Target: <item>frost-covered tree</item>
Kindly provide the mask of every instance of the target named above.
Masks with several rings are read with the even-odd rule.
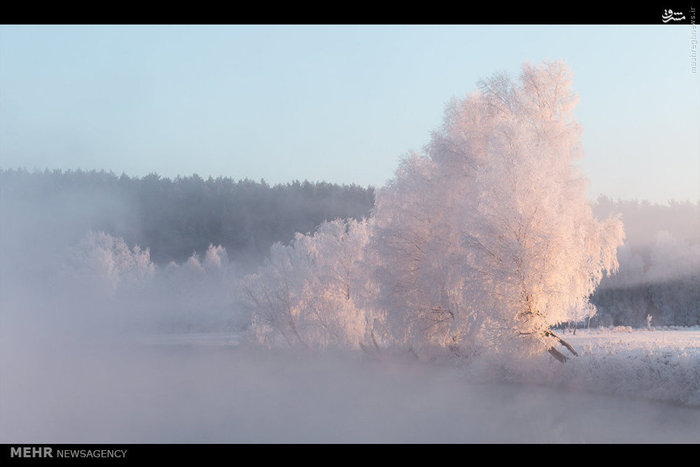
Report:
[[[412,155],[398,168],[395,178],[376,194],[374,246],[380,260],[375,272],[382,303],[395,338],[411,345],[440,345],[471,352],[487,348],[524,353],[548,349],[560,361],[565,357],[554,348],[557,338],[549,331],[552,324],[589,317],[596,311],[587,300],[606,271],[614,271],[617,266],[616,251],[624,237],[622,223],[616,218],[598,221],[585,198],[585,178],[575,164],[582,154],[579,142],[580,128],[571,115],[577,99],[571,91],[571,74],[564,63],[524,64],[518,82],[502,74],[481,82],[478,91],[462,100],[453,100],[447,108],[442,126],[434,132],[422,155]]]
[[[69,251],[68,264],[69,273],[77,275],[80,281],[87,284],[95,291],[101,291],[110,296],[114,295],[119,287],[130,286],[137,287],[153,276],[155,268],[150,259],[150,253],[148,249],[143,250],[137,245],[131,249],[122,238],[112,236],[102,231],[90,231]]]
[[[387,325],[395,342],[415,346],[426,345],[449,346],[458,343],[460,334],[467,334],[473,330],[468,315],[458,312],[466,306],[466,296],[460,291],[467,287],[468,278],[460,273],[460,241],[449,206],[456,199],[446,197],[441,181],[436,175],[436,163],[429,158],[411,154],[398,168],[395,178],[379,191],[376,201],[373,233],[370,244],[377,256],[375,279],[380,291],[379,304],[387,312]]]
[[[241,283],[241,294],[253,311],[252,330],[258,340],[270,344],[281,341],[293,347],[316,348],[336,347],[347,348],[357,348],[371,337],[371,327],[375,319],[370,298],[372,287],[362,263],[368,236],[367,222],[349,219],[322,223],[313,235],[298,234],[289,245],[275,244],[271,249],[269,257],[257,273],[246,276]]]

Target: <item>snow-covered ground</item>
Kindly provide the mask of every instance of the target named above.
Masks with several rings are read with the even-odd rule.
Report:
[[[578,329],[574,335],[570,329],[564,334],[558,333],[569,342],[589,352],[613,351],[619,352],[624,349],[631,351],[654,348],[658,350],[667,350],[672,352],[683,351],[689,352],[700,358],[700,327],[652,327],[648,329],[635,329],[623,326],[608,328]]]
[[[581,329],[574,334],[570,331],[560,335],[577,350],[579,356],[571,358],[564,365],[554,364],[553,359],[544,357],[521,362],[519,367],[507,371],[506,379],[587,393],[613,395],[622,397],[665,402],[700,409],[700,327],[636,329],[628,327]],[[480,374],[488,373],[487,369]]]
[[[7,443],[237,442],[438,443],[508,442],[695,443],[700,442],[700,328],[628,332],[621,330],[581,330],[563,335],[581,354],[562,365],[546,355],[521,366],[519,370],[499,368],[486,362],[469,366],[394,358],[372,359],[363,354],[305,353],[247,348],[229,334],[195,334],[183,336],[160,336],[127,343],[113,341],[87,344],[66,341],[4,340],[0,365],[0,442]]]

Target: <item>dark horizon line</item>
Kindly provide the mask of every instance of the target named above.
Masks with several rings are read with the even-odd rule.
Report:
[[[229,175],[211,175],[203,176],[195,172],[189,175],[179,174],[173,177],[162,175],[156,172],[150,172],[145,175],[131,175],[123,171],[118,176],[112,169],[84,169],[80,168],[74,169],[50,168],[46,167],[42,169],[34,168],[30,170],[25,167],[7,168],[0,167],[0,173],[15,172],[23,172],[31,175],[36,174],[54,173],[58,172],[61,175],[73,173],[79,173],[88,174],[92,173],[109,175],[118,178],[124,176],[133,180],[142,180],[154,176],[161,180],[166,180],[173,182],[182,179],[193,179],[197,177],[206,182],[210,180],[230,180],[235,183],[248,181],[259,184],[264,184],[272,188],[292,185],[296,183],[302,184],[307,183],[314,185],[326,184],[342,187],[356,187],[375,191],[385,185],[362,184],[354,182],[334,182],[325,180],[293,179],[289,181],[270,183],[263,177],[258,180],[249,177],[235,178]],[[664,201],[653,200],[646,198],[635,198],[631,197],[623,198],[601,193],[588,201],[596,201],[606,199],[615,202],[625,202],[636,201],[642,203],[646,202],[652,205],[661,206],[675,204],[695,204],[700,205],[700,197],[696,200],[671,198]]]
[[[80,173],[86,174],[93,173],[101,173],[119,178],[125,176],[130,179],[142,180],[149,177],[154,176],[161,180],[167,180],[173,182],[179,179],[193,178],[197,177],[206,182],[210,179],[215,180],[230,180],[234,182],[250,181],[256,183],[265,184],[271,187],[290,185],[295,183],[324,184],[351,187],[357,187],[369,189],[377,189],[377,186],[371,184],[365,185],[354,182],[347,183],[335,182],[324,180],[294,179],[290,181],[270,183],[263,177],[257,180],[250,177],[235,178],[229,175],[211,175],[203,176],[195,172],[188,175],[179,174],[172,177],[160,174],[152,171],[144,175],[131,175],[122,170],[120,174],[115,173],[112,169],[86,169],[80,168],[74,169],[52,168],[46,167],[43,169],[36,168],[29,169],[25,167],[5,168],[0,168],[0,173],[7,172],[23,172],[30,174],[61,173],[59,174]]]

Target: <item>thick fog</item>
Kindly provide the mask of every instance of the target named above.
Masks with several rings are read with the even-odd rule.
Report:
[[[273,241],[289,241],[296,231],[312,231],[327,218],[353,216],[371,206],[372,190],[304,182],[272,187],[263,183],[189,178],[173,181],[152,177],[133,179],[103,173],[2,171],[0,189],[0,442],[68,442],[266,440],[275,440],[274,427],[266,438],[263,430],[239,426],[237,435],[223,429],[240,423],[234,410],[226,426],[207,421],[224,397],[235,407],[238,403],[250,423],[265,409],[264,399],[257,408],[238,397],[236,387],[225,384],[261,377],[248,383],[253,396],[270,384],[279,389],[274,366],[255,371],[255,361],[231,352],[202,353],[201,349],[152,346],[165,337],[202,333],[234,339],[249,323],[247,312],[238,305],[236,283],[242,273],[256,266]],[[178,410],[191,411],[190,416],[176,420]],[[223,232],[217,227],[224,221],[231,231]]]
[[[609,391],[576,390],[495,375],[490,370],[466,372],[449,364],[411,360],[404,355],[377,359],[361,352],[333,352],[319,353],[266,350],[239,344],[239,337],[249,324],[250,314],[239,301],[236,283],[256,266],[253,260],[238,261],[211,238],[199,238],[205,249],[154,261],[149,252],[158,245],[129,242],[119,235],[145,235],[134,200],[107,190],[95,174],[82,176],[96,181],[92,187],[55,188],[49,183],[66,175],[25,174],[19,186],[2,183],[1,213],[0,352],[0,443],[91,442],[696,442],[700,433],[698,410],[683,404],[616,396]],[[353,191],[336,186],[341,201],[308,222],[308,231],[324,218],[346,217]],[[187,212],[189,200],[197,199],[196,190],[162,211]],[[688,248],[687,243],[674,243],[660,236],[667,248]],[[213,205],[197,208],[216,217]],[[196,224],[171,233],[196,232]],[[681,242],[687,239],[671,229]],[[623,256],[621,273],[628,267]],[[290,241],[278,233],[277,241]],[[260,218],[270,215],[260,208]]]
[[[16,309],[22,320],[36,319],[42,325],[53,319],[53,325],[70,332],[91,325],[90,334],[106,327],[110,332],[127,327],[145,332],[162,331],[226,330],[241,323],[240,310],[235,305],[235,283],[238,276],[257,267],[273,243],[290,241],[296,232],[311,232],[323,221],[339,217],[360,217],[368,213],[373,201],[372,189],[305,182],[271,187],[262,182],[203,179],[196,176],[169,180],[154,175],[142,178],[119,177],[103,172],[30,172],[9,170],[0,172],[0,191],[2,299],[6,314]]]
[[[313,354],[281,352],[255,352],[225,345],[101,345],[97,347],[19,344],[8,349],[4,341],[2,366],[4,378],[2,387],[0,441],[7,443],[131,443],[154,442],[200,443],[275,442],[360,443],[591,442],[609,443],[618,442],[697,442],[700,426],[697,409],[645,400],[555,388],[532,384],[483,382],[450,367],[402,360],[376,361],[359,355]]]

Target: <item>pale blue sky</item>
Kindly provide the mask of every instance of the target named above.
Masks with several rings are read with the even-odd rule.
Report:
[[[585,157],[581,163],[591,181],[589,195],[656,200],[700,200],[700,89],[697,75],[691,72],[691,26],[639,26],[350,26],[250,26],[34,26],[0,25],[0,168],[102,169],[141,176],[153,171],[168,177],[191,175],[260,179],[273,183],[304,179],[378,186],[392,176],[400,157],[427,144],[430,132],[440,124],[447,100],[472,92],[478,80],[500,70],[516,73],[523,62],[563,58],[574,71],[574,90],[581,96],[577,114],[584,130]]]

